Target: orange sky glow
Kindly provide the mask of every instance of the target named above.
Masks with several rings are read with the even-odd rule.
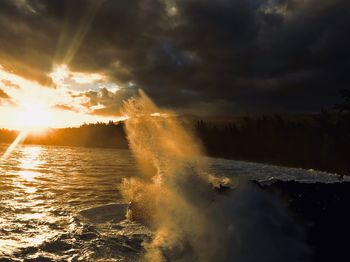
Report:
[[[44,86],[38,83],[19,76],[12,72],[8,71],[0,65],[0,128],[14,129],[19,130],[36,130],[50,127],[55,128],[73,126],[78,126],[84,123],[101,122],[106,122],[110,120],[116,121],[124,119],[118,113],[106,115],[100,114],[95,114],[94,111],[103,109],[104,105],[100,104],[98,100],[101,91],[107,92],[106,96],[109,97],[114,94],[119,90],[118,86],[109,82],[104,75],[96,73],[73,72],[65,65],[59,65],[55,67],[49,75],[55,87],[49,86]],[[95,103],[91,103],[91,98],[85,94],[93,94],[96,96]]]

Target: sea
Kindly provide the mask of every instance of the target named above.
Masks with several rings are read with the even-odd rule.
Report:
[[[118,149],[30,145],[18,145],[7,157],[0,160],[0,261],[137,261],[143,256],[145,243],[153,238],[153,231],[144,224],[127,219],[125,215],[128,204],[123,201],[118,189],[122,179],[135,177],[139,176],[139,169],[131,151]],[[228,177],[234,182],[237,177],[249,180],[255,180],[261,183],[272,183],[277,180],[292,180],[308,183],[322,182],[327,183],[335,183],[339,181],[339,175],[319,171],[294,168],[288,168],[263,164],[221,159],[207,158],[210,170],[217,175]],[[9,144],[0,144],[0,157],[7,149]]]

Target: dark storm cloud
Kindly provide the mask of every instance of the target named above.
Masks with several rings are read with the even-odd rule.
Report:
[[[271,0],[267,1],[249,0],[245,1],[237,0],[149,0],[93,1],[25,0],[11,1],[0,1],[0,64],[24,75],[42,82],[49,82],[47,75],[54,63],[68,63],[75,71],[98,72],[106,73],[116,83],[126,86],[131,83],[146,90],[156,102],[189,111],[204,110],[239,112],[298,110],[316,110],[336,103],[338,89],[349,87],[348,71],[350,58],[350,37],[347,32],[350,27],[350,2],[346,0],[303,1],[299,0]]]

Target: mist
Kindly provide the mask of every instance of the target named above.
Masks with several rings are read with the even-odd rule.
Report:
[[[185,129],[177,119],[174,112],[157,107],[145,93],[140,91],[138,97],[130,99],[124,104],[123,113],[128,117],[125,123],[125,127],[130,147],[137,161],[140,174],[138,178],[124,179],[120,188],[124,200],[133,203],[128,217],[145,222],[154,232],[153,240],[144,242],[145,253],[143,261],[236,261],[240,262],[257,261],[308,261],[311,251],[305,243],[304,236],[304,230],[299,226],[282,201],[260,190],[249,182],[239,178],[231,182],[229,178],[219,177],[209,171],[207,159],[200,143],[189,130]],[[219,194],[213,189],[220,184],[231,185],[232,189],[228,194]]]

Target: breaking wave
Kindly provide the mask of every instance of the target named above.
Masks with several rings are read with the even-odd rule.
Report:
[[[210,173],[201,145],[189,130],[185,129],[173,112],[157,107],[145,93],[140,90],[139,97],[128,100],[124,106],[124,114],[128,116],[125,125],[129,143],[138,164],[141,176],[134,178],[124,179],[120,187],[120,191],[125,201],[131,201],[131,206],[128,216],[136,220],[144,221],[155,233],[152,239],[143,243],[145,250],[144,261],[236,261],[240,262],[257,261],[307,261],[310,254],[309,248],[305,245],[303,230],[299,228],[283,203],[245,181],[237,179],[234,184],[227,178],[218,177]],[[225,194],[219,194],[222,188],[226,189],[231,183],[231,191]],[[239,185],[232,189],[232,184]]]

